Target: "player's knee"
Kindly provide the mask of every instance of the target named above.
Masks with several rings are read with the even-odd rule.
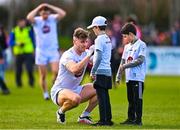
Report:
[[[79,105],[81,101],[81,97],[79,96],[74,96],[76,97],[72,98],[72,103],[74,106],[78,106]]]

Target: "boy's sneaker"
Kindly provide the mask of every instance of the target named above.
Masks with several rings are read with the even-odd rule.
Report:
[[[79,115],[78,122],[78,123],[87,124],[93,124],[93,121],[90,119],[93,119],[89,116],[81,117]]]
[[[125,125],[133,125],[134,124],[134,120],[129,119],[125,120],[125,121],[120,123],[120,124]]]
[[[63,113],[59,113],[59,111],[57,111],[56,114],[57,118],[57,122],[63,124],[65,123],[65,114]]]
[[[135,120],[134,123],[134,125],[142,126],[143,124],[142,125],[142,121],[139,120]]]
[[[111,126],[115,123],[111,121],[103,122],[99,121],[96,123],[91,125],[96,126]]]

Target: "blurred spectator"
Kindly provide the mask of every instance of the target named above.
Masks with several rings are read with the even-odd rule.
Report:
[[[107,28],[107,34],[110,38],[112,43],[112,50],[111,61],[111,65],[113,77],[113,82],[115,86],[115,76],[118,69],[118,66],[121,60],[121,58],[122,52],[118,50],[121,50],[123,48],[122,43],[122,39],[121,30],[120,32],[123,23],[121,17],[119,15],[115,15],[112,21],[111,26],[112,27]]]
[[[180,21],[176,21],[172,29],[171,34],[171,42],[173,46],[180,46]]]
[[[26,26],[26,20],[24,19],[20,19],[19,21],[18,19],[17,25],[14,29],[13,27],[11,34],[10,32],[10,41],[9,41],[11,46],[13,50],[13,53],[15,57],[15,71],[16,85],[19,87],[23,86],[22,85],[22,78],[21,80],[23,69],[23,64],[25,64],[28,73],[29,83],[29,84],[32,88],[34,84],[33,68],[34,64],[34,41],[32,28],[28,26]]]
[[[6,35],[4,29],[2,25],[0,25],[0,86],[3,94],[9,94],[10,92],[5,83],[4,79],[5,65],[5,59],[6,61],[5,56],[5,50],[6,50],[8,46],[7,47],[7,43],[6,40],[7,42]]]
[[[137,30],[136,36],[141,39],[142,39],[142,32],[141,28],[138,24],[138,19],[136,15],[132,14],[127,18],[127,22],[128,22],[132,23],[136,25],[136,32]]]

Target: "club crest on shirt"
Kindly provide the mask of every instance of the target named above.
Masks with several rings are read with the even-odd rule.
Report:
[[[133,57],[129,56],[127,59],[127,63],[131,63],[129,62],[133,61]]]
[[[45,33],[49,33],[50,31],[50,26],[46,25],[45,24],[42,28],[42,32]]]

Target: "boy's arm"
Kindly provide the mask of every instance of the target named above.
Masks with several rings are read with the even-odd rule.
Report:
[[[141,55],[140,55],[137,59],[132,62],[125,64],[122,65],[122,68],[123,70],[129,68],[135,67],[142,64],[144,62],[145,58],[145,56]]]
[[[95,62],[92,68],[91,73],[92,76],[95,76],[95,71],[96,73],[97,69],[99,66],[101,62],[102,56],[102,51],[98,50],[96,50],[97,54],[97,56],[95,60]]]
[[[125,59],[121,59],[121,62],[118,69],[116,76],[116,82],[119,83],[121,79],[121,76],[123,71],[122,67],[125,63]]]

